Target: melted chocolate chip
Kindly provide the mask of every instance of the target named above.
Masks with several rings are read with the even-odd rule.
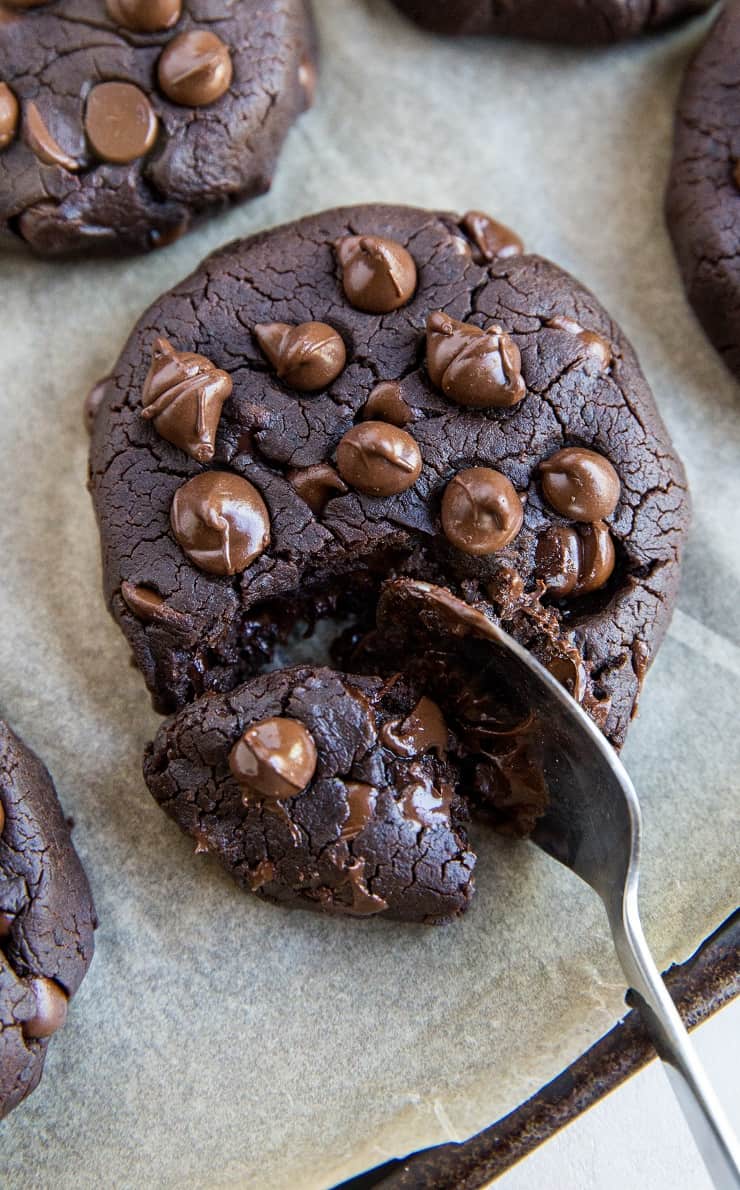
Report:
[[[258,490],[245,479],[227,472],[207,471],[192,478],[176,491],[171,508],[171,525],[178,543],[193,563],[206,572],[219,575],[232,575],[244,570],[268,547],[270,540],[270,523],[268,511]]]
[[[339,262],[343,270],[343,288],[348,301],[356,308],[365,312],[377,314],[388,313],[406,304],[414,294],[417,282],[417,272],[414,260],[405,248],[395,241],[372,235],[363,236],[353,235],[338,240],[335,245]]]
[[[63,150],[49,130],[35,102],[30,101],[25,104],[25,116],[24,129],[26,142],[39,161],[45,164],[62,168],[70,172],[74,172],[80,168],[79,162]]]
[[[524,250],[523,242],[512,230],[483,212],[477,211],[468,211],[463,217],[460,223],[461,228],[476,246],[480,262],[489,262],[497,258],[503,258],[522,254]]]
[[[209,105],[223,96],[231,85],[233,70],[229,47],[211,31],[189,30],[173,38],[160,56],[157,69],[159,84],[164,94],[173,102],[179,105],[193,107]]]
[[[523,513],[521,501],[513,485],[502,473],[490,468],[476,467],[459,472],[447,485],[442,499],[441,516],[443,532],[452,545],[466,553],[475,556],[487,555],[502,549],[516,537],[523,523]]]
[[[300,391],[316,391],[330,385],[343,370],[346,360],[346,350],[342,338],[334,328],[322,322],[310,322],[293,326],[283,323],[268,323],[255,326],[254,333],[261,349],[275,369],[278,377],[292,387]]]
[[[19,106],[16,96],[6,83],[0,82],[0,151],[6,148],[15,138],[17,131],[19,116]]]
[[[421,474],[422,460],[418,445],[409,433],[383,422],[367,421],[353,427],[342,437],[337,449],[337,465],[342,478],[352,487],[368,495],[385,497],[398,494],[413,486]]]
[[[191,620],[189,616],[170,607],[161,595],[153,589],[126,581],[121,583],[121,595],[127,607],[137,618],[146,623],[161,623],[173,628],[186,629],[190,627]]]
[[[374,786],[360,782],[351,781],[346,784],[348,815],[341,828],[339,840],[348,842],[356,838],[372,819],[374,815],[378,795],[378,791]]]
[[[446,783],[441,790],[435,787],[429,774],[420,767],[412,764],[410,771],[413,780],[401,790],[400,806],[404,817],[418,829],[431,828],[442,823],[449,824],[450,818],[450,807],[453,795],[453,788]]]
[[[151,364],[142,393],[142,416],[152,422],[160,435],[201,463],[208,463],[214,457],[216,435],[223,405],[232,392],[232,380],[228,373],[218,368],[207,358],[199,354],[177,351],[167,339],[159,338],[154,345]]]
[[[33,1017],[23,1022],[22,1029],[24,1037],[31,1039],[39,1039],[49,1037],[65,1024],[68,1008],[68,999],[64,991],[54,980],[43,977],[30,978],[29,985],[36,997],[36,1007]]]
[[[401,428],[408,424],[412,419],[412,411],[401,395],[401,384],[395,381],[387,381],[379,384],[371,391],[361,413],[363,420],[373,420],[384,421]]]
[[[116,164],[127,164],[145,155],[154,145],[158,130],[158,120],[148,98],[141,89],[131,83],[117,82],[103,82],[93,88],[87,98],[84,121],[85,130],[92,149],[101,160]]]
[[[352,896],[352,903],[348,906],[334,899],[332,906],[335,912],[343,912],[355,916],[369,916],[383,911],[388,908],[388,903],[381,897],[371,893],[368,887],[365,877],[365,859],[355,859],[345,868],[346,882],[350,885]]]
[[[577,596],[599,589],[605,585],[613,571],[615,563],[615,549],[608,526],[602,521],[583,525],[579,530],[571,526],[553,525],[538,540],[536,552],[537,573],[545,582],[549,591],[558,597]]]
[[[565,316],[556,316],[548,320],[547,325],[554,329],[561,330],[577,338],[583,346],[585,355],[596,360],[601,371],[606,371],[612,363],[613,355],[611,345],[607,339],[597,332],[584,329],[578,322]]]
[[[485,330],[457,320],[438,311],[429,315],[427,321],[427,368],[431,381],[447,396],[459,405],[472,408],[510,407],[521,401],[526,394],[526,388],[521,372],[521,357],[518,347],[500,326],[493,324]]]
[[[146,33],[156,32],[171,29],[179,21],[182,11],[182,0],[106,0],[109,15],[116,24],[131,31]]]
[[[334,496],[345,494],[348,489],[345,483],[330,464],[316,464],[305,468],[293,469],[288,474],[288,479],[298,494],[317,516],[321,515],[330,499]]]
[[[271,717],[248,727],[229,753],[229,763],[232,774],[243,788],[245,801],[264,798],[278,800],[292,798],[303,792],[313,777],[317,763],[317,752],[313,737],[303,724],[293,718]]]
[[[274,865],[270,860],[264,859],[254,868],[249,871],[248,877],[250,886],[252,891],[256,891],[274,879],[276,874],[276,870]]]
[[[612,464],[603,456],[593,451],[578,447],[566,447],[540,463],[543,491],[548,502],[558,513],[572,520],[590,522],[604,519],[614,512],[620,496],[620,480]]]
[[[402,757],[407,758],[421,755],[434,749],[442,759],[446,754],[448,738],[448,729],[443,716],[437,704],[427,697],[422,697],[407,717],[389,721],[381,727],[380,738],[385,747]]]

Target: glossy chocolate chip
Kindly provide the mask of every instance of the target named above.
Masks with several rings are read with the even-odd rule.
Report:
[[[579,447],[567,447],[540,463],[543,491],[548,502],[557,512],[571,520],[589,522],[605,519],[614,512],[620,496],[620,480],[612,464],[602,455],[590,450]]]
[[[116,24],[131,31],[146,33],[162,31],[172,28],[180,18],[182,11],[182,0],[106,0],[110,17]]]
[[[448,729],[440,708],[434,701],[424,696],[419,701],[407,717],[389,721],[381,727],[380,737],[382,744],[398,755],[407,759],[434,750],[441,757],[445,757],[448,740]]]
[[[518,347],[500,326],[493,324],[484,330],[438,311],[430,314],[427,320],[427,369],[432,383],[458,405],[471,408],[510,407],[521,401],[527,392],[521,372],[521,357]]]
[[[453,546],[468,554],[475,556],[487,555],[502,549],[516,537],[523,523],[523,513],[521,501],[515,489],[506,476],[492,468],[476,467],[459,472],[448,484],[442,498],[441,516],[443,531]]]
[[[523,242],[516,233],[484,212],[476,211],[468,211],[462,218],[460,226],[476,247],[479,261],[489,262],[497,258],[503,258],[522,254],[524,250]]]
[[[23,1022],[22,1029],[24,1037],[31,1039],[40,1039],[49,1037],[65,1024],[68,1008],[68,999],[64,991],[54,980],[43,977],[29,979],[29,985],[36,997],[36,1007],[33,1017]]]
[[[230,575],[242,572],[266,549],[270,541],[270,524],[268,511],[258,490],[245,479],[227,472],[206,471],[188,481],[176,491],[171,508],[171,525],[178,543],[193,563],[206,572],[219,575]]]
[[[609,528],[603,521],[578,526],[552,525],[538,540],[535,559],[537,575],[545,581],[548,591],[559,598],[583,595],[602,588],[613,573],[615,562],[615,549]]]
[[[117,82],[103,82],[94,87],[87,98],[84,121],[86,134],[93,150],[101,160],[115,164],[127,164],[145,155],[153,146],[157,137],[158,121],[148,98],[141,89],[131,83]]]
[[[223,96],[231,84],[233,71],[229,47],[214,33],[202,30],[190,30],[180,34],[171,40],[159,58],[157,70],[160,88],[171,101],[182,106],[196,107],[209,105]]]
[[[255,326],[254,333],[261,349],[275,369],[278,377],[291,387],[300,391],[316,391],[330,385],[343,370],[346,360],[346,350],[342,338],[334,328],[323,322],[308,322],[294,326],[283,323],[268,323]]]
[[[410,488],[418,480],[422,467],[422,459],[418,445],[409,433],[389,424],[376,421],[367,421],[353,427],[343,436],[337,449],[337,464],[340,475],[353,488],[368,495],[385,497],[398,494]]]
[[[316,464],[303,468],[292,469],[288,474],[288,479],[301,499],[309,506],[315,515],[320,515],[331,498],[348,492],[347,486],[331,464]]]
[[[232,380],[228,373],[218,368],[204,355],[176,350],[167,339],[159,338],[154,343],[151,365],[142,390],[142,417],[152,421],[159,435],[201,463],[208,463],[214,456],[217,430],[223,405],[232,392]]]
[[[25,139],[28,145],[38,160],[47,165],[60,167],[71,173],[79,169],[79,162],[65,151],[59,144],[50,131],[35,102],[30,101],[25,104],[24,127]]]
[[[245,790],[245,800],[264,798],[278,800],[295,797],[302,792],[311,781],[317,765],[317,752],[313,737],[301,722],[287,717],[270,717],[248,727],[229,753],[230,771]]]
[[[0,82],[0,151],[6,148],[14,139],[17,132],[19,117],[19,106],[16,96],[6,83]]]
[[[601,370],[604,371],[611,365],[613,356],[611,345],[607,339],[597,332],[585,329],[576,321],[566,316],[556,316],[548,320],[547,326],[554,329],[561,330],[577,338],[582,345],[584,355],[596,360]]]
[[[348,300],[355,308],[368,313],[383,314],[399,308],[409,301],[416,289],[417,273],[415,262],[407,250],[399,242],[372,235],[354,235],[340,238],[335,245],[338,259],[343,271],[342,278],[344,291]]]
[[[398,427],[402,428],[412,420],[412,411],[401,395],[401,384],[395,381],[386,381],[379,384],[371,391],[361,413],[363,420],[376,420],[388,422]]]

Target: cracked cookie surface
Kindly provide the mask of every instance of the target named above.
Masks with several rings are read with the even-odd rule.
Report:
[[[740,2],[732,0],[718,17],[705,42],[688,67],[678,102],[673,157],[666,198],[668,223],[689,299],[707,334],[733,373],[740,379],[740,119]]]
[[[592,294],[556,266],[520,251],[518,241],[490,220],[385,205],[332,210],[230,245],[213,256],[142,316],[105,387],[93,424],[89,479],[100,528],[106,601],[132,647],[159,710],[171,712],[207,690],[229,690],[256,672],[271,653],[275,639],[300,618],[311,621],[333,612],[355,614],[369,627],[380,583],[404,575],[438,583],[487,611],[560,676],[617,748],[623,741],[647,667],[666,629],[675,596],[688,507],[684,476],[631,347]],[[347,297],[346,240],[372,240],[350,280],[378,288],[379,267],[392,279],[400,247],[409,254],[417,274],[403,304],[379,315],[355,308]],[[208,436],[205,385],[225,371],[233,389],[220,408],[211,461],[205,466],[193,456]],[[141,401],[154,385],[169,419],[159,430]],[[290,384],[306,373],[320,384],[307,392]],[[580,483],[587,503],[571,502]],[[379,252],[375,239],[396,246]]]
[[[315,78],[313,28],[305,0],[193,0],[146,3],[138,0],[55,0],[35,7],[0,4],[0,249],[27,245],[41,255],[110,254],[144,252],[170,243],[204,216],[269,188],[280,147],[293,121],[311,102]]]
[[[427,30],[450,35],[510,35],[577,44],[595,44],[615,42],[661,27],[709,8],[713,0],[581,0],[505,0],[392,0],[399,9]]]
[[[0,1119],[36,1088],[42,1073],[50,1036],[65,1022],[68,1000],[76,993],[93,956],[93,932],[97,923],[87,879],[71,842],[70,833],[50,777],[42,763],[0,719]]]

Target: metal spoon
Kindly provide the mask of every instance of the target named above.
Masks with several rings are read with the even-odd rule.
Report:
[[[489,646],[480,662],[516,694],[541,722],[544,768],[550,802],[532,837],[533,842],[580,877],[600,895],[606,909],[618,958],[649,1034],[663,1062],[708,1172],[718,1190],[740,1190],[740,1150],[727,1118],[713,1090],[647,946],[639,917],[638,902],[641,814],[637,795],[628,773],[609,743],[567,691],[528,651],[479,612],[430,584],[405,580],[394,584],[398,598],[416,605],[419,626],[432,611],[452,636],[484,638]]]

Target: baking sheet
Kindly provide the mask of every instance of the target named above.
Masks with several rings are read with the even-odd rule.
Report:
[[[464,1138],[516,1106],[608,1029],[623,1011],[623,987],[599,904],[573,877],[534,849],[474,831],[479,891],[474,908],[461,923],[435,930],[283,912],[242,895],[209,857],[199,856],[153,803],[140,776],[140,754],[158,723],[122,638],[102,606],[95,521],[84,487],[87,443],[80,416],[83,393],[113,362],[135,318],[148,303],[225,240],[336,203],[378,200],[490,211],[591,286],[632,338],[689,472],[696,507],[678,614],[649,679],[625,756],[644,803],[646,829],[643,892],[646,931],[660,965],[685,958],[737,902],[738,825],[740,618],[737,510],[740,505],[740,403],[738,389],[710,348],[685,303],[661,215],[673,103],[683,65],[707,21],[641,44],[591,53],[493,41],[446,43],[420,33],[379,0],[316,0],[324,64],[317,104],[290,136],[271,194],[206,226],[165,252],[139,261],[62,266],[15,259],[0,263],[0,707],[51,767],[93,886],[101,921],[94,964],[50,1053],[43,1086],[0,1127],[0,1170],[6,1187],[247,1187],[318,1190],[369,1165],[425,1145]]]

